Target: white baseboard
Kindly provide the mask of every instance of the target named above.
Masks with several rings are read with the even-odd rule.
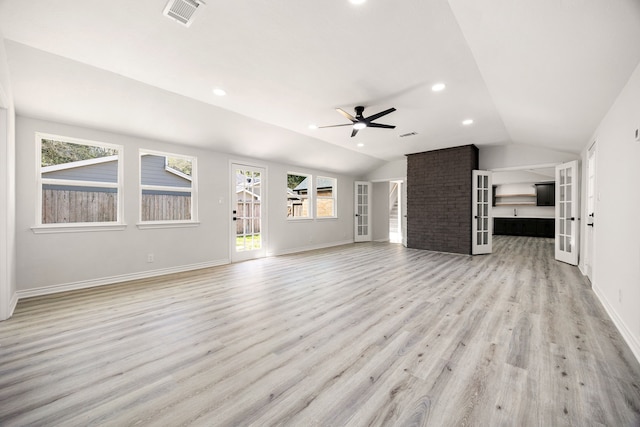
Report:
[[[16,296],[16,300],[31,297],[94,287],[114,284],[132,280],[145,279],[169,274],[178,273],[206,268],[229,264],[229,259],[217,260],[207,262],[167,268],[120,275],[69,283],[46,286],[38,288],[17,291]]]
[[[629,346],[639,363],[640,361],[640,342],[636,336],[631,332],[604,295],[597,286],[593,286],[593,290],[605,309],[605,310],[625,341]]]
[[[295,253],[308,251],[312,250],[321,249],[337,246],[345,245],[354,243],[353,239],[341,241],[321,244],[311,245],[306,246],[268,252],[266,256],[277,256],[290,254]]]

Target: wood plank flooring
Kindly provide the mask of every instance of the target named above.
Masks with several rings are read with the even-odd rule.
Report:
[[[473,257],[407,249],[395,244],[366,243],[259,260],[123,284],[21,300],[12,319],[0,323],[0,426],[126,426],[131,425],[274,426],[629,426],[637,422],[640,414],[640,367],[576,267],[553,261],[553,239],[495,236],[493,255]]]

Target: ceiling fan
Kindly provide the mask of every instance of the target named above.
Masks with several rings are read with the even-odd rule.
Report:
[[[321,126],[318,128],[325,128],[345,126],[353,126],[351,137],[355,137],[359,130],[366,128],[364,127],[379,128],[393,129],[397,126],[392,125],[373,123],[373,121],[397,110],[395,108],[391,108],[376,114],[366,117],[363,116],[364,106],[355,106],[356,117],[339,108],[335,109],[337,111],[352,122],[351,124],[344,124],[325,126]]]

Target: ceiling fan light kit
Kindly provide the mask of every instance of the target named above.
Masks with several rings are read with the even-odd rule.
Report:
[[[325,128],[345,126],[353,126],[351,137],[357,136],[358,131],[367,127],[374,128],[394,129],[397,126],[393,125],[374,123],[373,121],[397,110],[393,107],[376,114],[374,114],[368,117],[364,117],[363,114],[365,107],[363,106],[356,106],[354,110],[356,114],[355,117],[340,108],[335,109],[346,118],[353,123],[348,124],[344,124],[324,126],[320,126],[319,128]]]

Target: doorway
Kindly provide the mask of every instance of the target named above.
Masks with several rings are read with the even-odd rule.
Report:
[[[392,243],[403,243],[403,234],[402,219],[404,215],[403,202],[403,181],[389,181],[389,241]]]
[[[587,155],[586,186],[586,210],[587,216],[585,236],[585,256],[584,260],[585,274],[593,284],[593,263],[595,247],[595,218],[596,196],[597,192],[596,187],[596,144],[595,141],[588,151]]]
[[[231,168],[232,213],[231,232],[231,261],[236,262],[265,256],[266,252],[265,238],[266,234],[266,224],[264,217],[266,206],[266,174],[264,168],[254,166],[232,163]]]

